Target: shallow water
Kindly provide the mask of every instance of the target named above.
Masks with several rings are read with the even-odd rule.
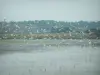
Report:
[[[60,40],[48,40],[44,42],[46,43],[42,42],[44,41],[40,42],[41,40],[35,41],[35,44],[34,41],[30,42],[27,41],[27,45],[26,43],[11,43],[9,39],[9,43],[0,43],[0,75],[100,75],[100,47],[98,45],[93,46],[88,43],[83,41],[83,42],[79,40],[74,41],[68,40],[63,40],[63,42]],[[75,42],[80,42],[76,44]],[[98,43],[100,42],[95,42]],[[66,43],[68,44],[65,44]],[[84,44],[86,45],[83,45]]]

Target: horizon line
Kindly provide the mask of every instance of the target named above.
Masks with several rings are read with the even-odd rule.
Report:
[[[52,20],[47,20],[43,19],[39,20],[35,19],[37,20],[13,20],[7,21],[9,20],[5,19],[1,21],[0,22],[5,22],[3,21],[8,22],[19,22],[23,21],[21,22],[28,21],[50,21],[63,22],[81,22],[79,21],[88,22],[99,22],[100,20],[95,20],[97,21],[89,20],[91,21],[87,20],[80,20],[74,21],[62,20],[56,20],[50,19]]]

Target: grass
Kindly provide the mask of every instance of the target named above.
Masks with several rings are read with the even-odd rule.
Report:
[[[80,33],[71,33],[71,35],[68,33],[46,33],[42,34],[38,33],[40,34],[6,34],[2,36],[2,39],[82,39],[87,38],[87,34],[84,35]]]

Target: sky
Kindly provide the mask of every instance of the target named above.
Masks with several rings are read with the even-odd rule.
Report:
[[[32,20],[49,20],[66,21],[81,21],[79,20],[88,21],[100,21],[100,0],[0,0],[0,21],[3,21],[4,19],[4,18],[8,21],[15,21]]]

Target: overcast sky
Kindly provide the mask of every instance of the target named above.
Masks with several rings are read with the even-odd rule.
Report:
[[[70,21],[77,21],[81,20],[90,21],[97,21],[99,20],[100,22],[100,0],[0,0],[0,21],[4,19],[5,18],[6,18],[8,22],[9,21],[13,20],[15,21],[26,20],[53,20]]]

